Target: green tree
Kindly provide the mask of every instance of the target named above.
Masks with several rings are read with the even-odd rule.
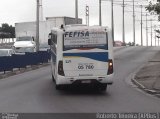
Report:
[[[15,27],[13,27],[13,26],[6,23],[3,23],[1,28],[0,26],[0,38],[3,38],[1,39],[6,38],[15,38]]]
[[[150,4],[146,7],[146,11],[147,10],[150,12],[154,12],[159,15],[160,15],[160,0],[157,0],[157,2],[158,3],[154,4],[151,2],[148,3]]]
[[[9,31],[10,28],[8,24],[7,23],[3,23],[5,24],[2,24],[2,32],[9,33],[10,29]]]
[[[158,16],[158,21],[160,21],[160,0],[157,0],[157,3],[153,4],[152,2],[149,2],[149,4],[146,8],[147,11],[156,13]],[[156,32],[160,34],[159,30],[156,30]]]
[[[11,24],[9,27],[9,33],[11,34],[11,38],[15,38],[15,26],[14,28]]]
[[[160,30],[156,30],[157,33],[160,33]]]

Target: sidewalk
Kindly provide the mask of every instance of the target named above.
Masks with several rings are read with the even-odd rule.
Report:
[[[154,95],[160,96],[160,52],[159,52],[152,58],[150,58],[152,59],[148,61],[148,64],[147,64],[135,74],[134,78],[132,78],[133,83],[135,83],[138,87],[151,94],[156,94]]]

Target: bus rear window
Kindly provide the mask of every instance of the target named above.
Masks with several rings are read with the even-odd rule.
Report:
[[[74,49],[89,49],[87,48],[91,49],[95,49],[93,48],[108,50],[108,36],[106,32],[102,31],[90,32],[92,31],[68,31],[70,32],[65,32],[64,35],[63,49],[64,51]]]

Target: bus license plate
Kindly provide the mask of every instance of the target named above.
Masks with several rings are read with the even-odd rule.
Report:
[[[79,64],[78,67],[79,70],[93,70],[94,69],[94,65],[92,63],[88,64],[90,63],[86,64]]]

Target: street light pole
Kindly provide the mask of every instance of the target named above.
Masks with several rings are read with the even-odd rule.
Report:
[[[146,12],[146,46],[148,46],[148,19],[147,18],[148,14]]]
[[[36,51],[39,51],[39,2],[40,4],[39,0],[37,0],[37,13],[36,26]]]
[[[157,42],[156,35],[156,30],[155,32],[155,46],[157,46]]]
[[[154,26],[155,30],[155,47],[157,45],[156,40],[156,25]]]
[[[125,43],[125,29],[124,16],[124,9],[125,5],[124,4],[124,0],[123,1],[123,6],[122,4],[123,10],[123,14],[122,27],[122,38],[124,45]]]
[[[86,25],[89,26],[89,7],[90,6],[86,5]]]
[[[112,34],[113,44],[114,46],[114,17],[113,4],[113,0],[111,0],[111,18],[112,30]]]
[[[151,20],[151,47],[152,45],[152,18]]]
[[[99,26],[102,26],[102,22],[101,13],[101,0],[99,0]]]
[[[75,0],[75,12],[76,24],[78,24],[78,0]]]
[[[134,46],[136,44],[135,41],[135,10],[134,8],[135,4],[134,6],[134,0],[133,1],[133,38]]]
[[[143,46],[143,32],[142,29],[143,31],[142,26],[143,28],[142,24],[143,26],[142,19],[142,4],[141,6],[141,46]]]
[[[114,46],[114,15],[113,4],[113,0],[109,0],[111,1],[111,21],[112,35],[112,40]],[[101,4],[102,0],[99,0],[99,25],[101,26],[102,25],[101,12]],[[107,0],[103,0],[105,1]]]

